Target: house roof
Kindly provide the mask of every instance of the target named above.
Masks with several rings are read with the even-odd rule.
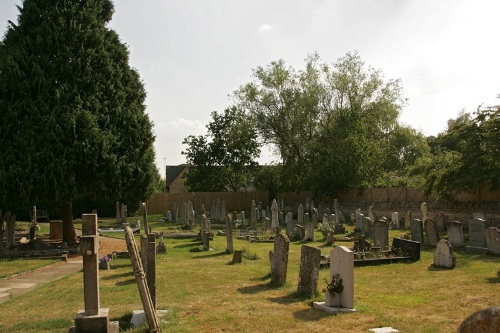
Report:
[[[170,186],[175,180],[182,172],[188,165],[186,164],[181,164],[183,165],[171,166],[166,166],[166,171],[165,169],[166,175],[167,186]]]

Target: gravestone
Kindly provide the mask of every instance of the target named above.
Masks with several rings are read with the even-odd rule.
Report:
[[[143,217],[144,229],[144,233],[149,233],[148,216],[147,211],[147,207],[145,202],[143,202],[141,206],[142,206],[143,212]],[[140,228],[139,225],[138,228]]]
[[[116,223],[117,225],[121,225],[122,221],[121,223],[121,215],[120,204],[117,200],[116,203]]]
[[[278,217],[279,225],[284,225],[284,215],[282,211],[281,210],[278,214]]]
[[[219,220],[223,220],[227,218],[227,214],[226,205],[225,201],[222,201],[220,205],[220,207]]]
[[[11,213],[7,218],[6,223],[6,248],[8,249],[12,248],[15,244],[15,233],[16,219],[16,215],[15,213]]]
[[[475,218],[469,221],[469,243],[466,249],[467,252],[476,253],[483,253],[487,251],[485,241],[485,220],[480,218]]]
[[[317,226],[318,222],[318,212],[316,208],[312,208],[311,210],[311,214],[310,219],[312,223],[313,233],[313,239],[311,240],[314,240],[314,230]]]
[[[254,230],[258,229],[257,228],[257,208],[255,202],[255,200],[252,200],[251,209],[251,228]]]
[[[262,210],[262,204],[260,201],[257,206],[257,220],[259,220],[259,222],[262,218],[261,214]]]
[[[226,215],[226,238],[227,244],[226,253],[233,253],[233,243],[232,228],[232,224],[231,217],[228,213],[228,215]]]
[[[240,250],[235,250],[233,256],[232,262],[233,264],[237,263],[241,263],[242,261],[242,251]]]
[[[323,215],[322,222],[323,227],[329,226],[330,224],[329,225],[329,220],[328,215],[324,213]]]
[[[328,225],[332,227],[335,225],[335,214],[329,214],[328,217]]]
[[[422,202],[420,206],[420,209],[422,214],[422,218],[421,220],[425,222],[426,221],[428,217],[427,216],[428,211],[427,210],[427,206],[426,202]]]
[[[357,208],[355,212],[355,226],[357,230],[361,231],[362,229],[362,220],[364,216],[361,212],[361,209]]]
[[[306,198],[305,208],[305,212],[303,213],[307,212],[309,213],[311,209],[310,198]]]
[[[161,236],[160,239],[159,243],[156,249],[157,254],[165,254],[167,250],[166,245],[165,245],[163,236]]]
[[[187,209],[186,204],[186,202],[182,202],[180,205],[180,222],[182,226],[185,226],[187,224],[186,213]]]
[[[373,232],[373,242],[376,247],[385,248],[389,247],[389,243],[388,224],[385,222],[380,220],[373,223],[372,234]]]
[[[331,295],[327,290],[325,293],[325,302],[314,302],[313,306],[329,313],[344,312],[355,312],[354,305],[354,252],[344,246],[338,246],[331,250],[330,255],[330,282],[335,277],[342,279],[343,291],[339,294]]]
[[[302,205],[303,204],[299,204],[297,211],[297,220],[299,225],[304,225],[304,209]]]
[[[464,246],[464,239],[462,227],[460,222],[458,221],[451,221],[448,225],[447,231],[448,235],[448,240],[453,247],[456,248]]]
[[[446,221],[444,211],[443,213],[442,211],[438,213],[436,219],[436,226],[440,231],[445,230],[446,226]]]
[[[189,228],[191,231],[194,227],[194,214],[193,205],[191,201],[187,201],[186,204],[186,223],[189,227]]]
[[[440,239],[439,234],[437,227],[433,221],[429,219],[428,219],[424,221],[424,227],[426,235],[427,241],[427,245],[430,246],[436,246]]]
[[[286,233],[288,237],[291,237],[293,233],[293,214],[290,212],[288,212],[285,217],[286,229]]]
[[[411,240],[416,241],[422,244],[423,244],[423,229],[422,220],[418,219],[412,219],[410,223]]]
[[[271,227],[273,231],[274,232],[279,225],[278,215],[279,211],[279,208],[276,199],[273,199],[273,201],[271,207]]]
[[[454,268],[456,259],[453,253],[453,248],[449,241],[445,240],[446,239],[441,239],[437,244],[435,249],[434,254],[433,266],[437,267],[448,268]]]
[[[286,282],[288,260],[289,246],[290,241],[287,235],[286,235],[280,233],[275,236],[274,242],[274,251],[270,250],[269,255],[270,262],[271,268],[271,284],[274,286],[283,286]]]
[[[375,221],[375,217],[374,213],[373,206],[369,206],[369,209],[368,216],[372,222]]]
[[[166,214],[166,222],[172,222],[172,213],[171,211],[167,211]]]
[[[327,233],[327,245],[332,245],[334,242],[334,231],[333,229],[329,229]]]
[[[411,219],[411,211],[407,211],[406,215],[405,216],[405,229],[410,229]]]
[[[312,246],[306,245],[301,246],[301,254],[299,276],[297,289],[297,293],[300,295],[306,296],[308,297],[313,295],[317,292],[319,272],[320,268],[321,252],[320,248]]]
[[[391,223],[395,224],[396,228],[400,229],[400,224],[399,213],[397,212],[393,212],[391,216]]]
[[[314,241],[314,224],[311,220],[308,213],[306,213],[304,214],[305,232],[305,240],[310,241]]]
[[[496,333],[500,332],[500,307],[498,306],[493,307],[478,311],[474,313],[465,319],[460,325],[456,333]]]
[[[97,214],[82,214],[82,235],[80,238],[80,245],[79,250],[83,260],[83,276],[84,298],[84,310],[80,310],[74,320],[76,332],[118,332],[116,322],[110,323],[109,316],[109,308],[100,308],[98,252],[99,246],[99,236],[97,230]]]
[[[335,223],[336,225],[340,223],[340,211],[339,206],[338,199],[334,199],[334,203],[335,217]]]
[[[245,214],[246,215],[244,211],[241,211],[240,214],[240,218],[242,225],[242,226],[246,226],[246,218]]]
[[[362,224],[362,233],[368,238],[373,238],[372,221],[370,218],[371,217],[363,217]]]
[[[500,255],[500,228],[494,227],[487,227],[485,231],[485,240],[486,246],[489,252],[494,255]]]
[[[269,218],[267,217],[263,217],[262,220],[262,229],[267,231],[268,230],[271,228],[271,222]]]

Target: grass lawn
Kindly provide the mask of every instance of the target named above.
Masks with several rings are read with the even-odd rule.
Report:
[[[433,249],[423,249],[419,262],[355,268],[355,313],[330,315],[313,308],[311,302],[325,300],[322,292],[308,299],[296,296],[302,242],[291,242],[290,247],[287,282],[285,286],[278,288],[270,287],[268,251],[273,248],[273,243],[254,243],[234,238],[234,250],[243,249],[258,256],[257,260],[244,259],[241,264],[231,264],[232,254],[225,254],[226,238],[216,235],[210,246],[214,251],[200,251],[202,243],[191,239],[165,239],[167,254],[157,256],[157,308],[170,311],[161,321],[163,332],[366,332],[369,328],[391,326],[403,332],[455,332],[461,321],[475,311],[500,304],[500,279],[496,276],[500,266],[500,258],[484,255],[472,255],[456,250],[456,268],[449,270],[432,268]],[[83,273],[76,273],[32,292],[12,299],[0,305],[0,332],[67,332],[78,310],[83,308]],[[100,287],[101,307],[110,309],[111,320],[121,320],[124,330],[133,310],[143,309],[129,260],[118,259],[111,262],[112,271],[100,271]],[[158,221],[159,216],[152,216],[149,221],[154,231],[180,230],[179,226]],[[318,231],[315,236],[318,241],[307,244],[319,246],[325,255],[329,250]],[[321,269],[319,280],[320,290],[329,274],[328,269]],[[390,238],[401,236],[402,232],[390,230]],[[222,224],[212,224],[212,230],[224,229]],[[352,246],[352,242],[336,242],[336,245]],[[146,332],[145,327],[130,332]]]

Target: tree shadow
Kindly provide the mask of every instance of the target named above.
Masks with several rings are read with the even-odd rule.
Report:
[[[500,276],[496,277],[486,278],[486,282],[492,284],[500,284]]]
[[[238,288],[237,291],[243,294],[254,294],[265,291],[270,289],[270,288],[268,284],[260,284],[252,286]]]
[[[453,269],[454,268],[449,268],[434,266],[432,263],[428,268],[429,271],[448,271]]]
[[[172,247],[175,248],[186,248],[190,247],[199,246],[203,244],[200,242],[190,242],[192,243],[180,244]]]
[[[302,302],[306,300],[310,299],[310,297],[300,294],[295,291],[287,295],[279,297],[272,298],[268,298],[268,300],[274,303],[283,304],[281,305],[286,305],[299,302]]]
[[[111,280],[120,278],[124,277],[133,276],[133,272],[131,271],[129,272],[128,272],[120,274],[114,274],[112,275],[100,276],[101,281],[102,280]]]
[[[300,310],[293,312],[293,316],[297,319],[303,321],[307,321],[311,322],[313,321],[317,321],[328,316],[332,316],[332,315],[322,311],[315,309],[311,307],[312,308],[301,310]]]
[[[215,257],[227,255],[226,251],[222,251],[224,252],[219,252],[210,254],[197,256],[193,256],[192,259],[199,259]],[[194,252],[200,252],[198,251],[191,251]]]
[[[121,281],[116,283],[116,286],[125,286],[133,284],[137,283],[136,282],[135,278],[127,280],[124,281]]]
[[[269,273],[261,277],[253,278],[252,277],[251,281],[264,281],[270,278],[271,277],[271,273]]]
[[[131,269],[132,265],[130,264],[120,264],[114,265],[115,264],[111,265],[111,270],[113,270],[117,269],[130,267]]]

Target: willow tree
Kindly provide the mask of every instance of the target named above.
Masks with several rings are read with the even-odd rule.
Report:
[[[19,8],[18,23],[10,22],[0,46],[0,152],[0,203],[4,208],[28,207],[39,200],[55,202],[61,205],[63,216],[63,234],[66,241],[72,242],[76,240],[73,224],[72,201],[79,197],[114,198],[121,200],[144,200],[153,190],[155,173],[152,124],[145,110],[145,90],[137,71],[129,66],[128,50],[115,31],[107,27],[114,11],[113,3],[109,0],[24,0]]]

